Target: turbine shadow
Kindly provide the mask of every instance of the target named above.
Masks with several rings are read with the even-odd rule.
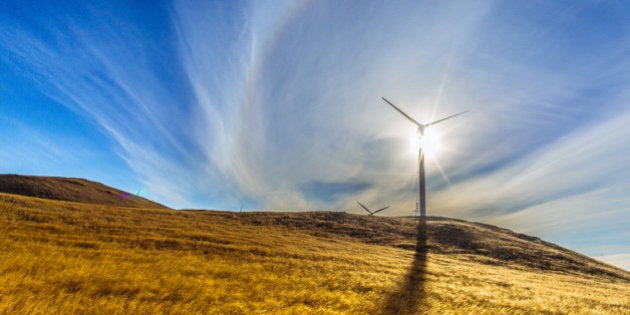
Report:
[[[427,220],[425,216],[421,216],[418,221],[417,232],[417,240],[413,262],[405,278],[405,280],[401,285],[398,290],[387,298],[385,307],[382,314],[413,314],[420,313],[419,309],[425,297],[425,277],[427,254]]]

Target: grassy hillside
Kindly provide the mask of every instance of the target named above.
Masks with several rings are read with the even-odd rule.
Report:
[[[77,178],[48,177],[44,176],[29,176],[5,174],[0,174],[0,192],[50,199],[117,206],[128,207],[165,208],[164,206],[141,197],[99,183]]]
[[[142,314],[171,313],[249,314],[253,313],[288,314],[397,314],[431,312],[438,313],[606,313],[615,314],[630,313],[630,274],[543,241],[495,227],[451,219],[433,218],[421,223],[412,218],[371,217],[329,212],[301,213],[239,213],[118,207],[0,194],[0,313],[126,313]]]

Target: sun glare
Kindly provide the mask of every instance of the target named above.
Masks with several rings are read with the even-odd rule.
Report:
[[[415,135],[411,138],[410,145],[412,151],[417,153],[420,147],[422,146],[425,157],[430,158],[435,158],[439,151],[440,147],[439,138],[437,134],[433,132],[428,128],[424,133],[424,137],[422,139],[418,139],[417,135]]]

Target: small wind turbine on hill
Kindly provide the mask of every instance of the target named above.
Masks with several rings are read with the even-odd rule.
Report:
[[[383,208],[373,211],[372,211],[369,209],[364,205],[357,201],[358,204],[365,210],[369,213],[369,216],[373,216],[373,215],[386,209],[390,207],[388,206],[387,206]]]
[[[426,202],[425,183],[424,160],[423,146],[420,144],[418,155],[418,161],[419,165],[418,170],[419,192],[419,210],[421,218],[426,216]],[[444,121],[467,112],[466,111],[456,114],[431,122],[424,124],[420,123],[407,114],[383,97],[381,98],[411,122],[418,127],[418,136],[421,143],[424,136],[425,129],[436,124]]]

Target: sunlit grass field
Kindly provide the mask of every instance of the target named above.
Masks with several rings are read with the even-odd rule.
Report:
[[[493,314],[502,313],[591,313],[630,314],[630,274],[612,268],[609,274],[593,274],[577,269],[565,272],[560,268],[536,268],[520,263],[507,263],[478,251],[449,251],[430,246],[427,255],[415,252],[414,219],[369,217],[341,214],[261,214],[128,208],[40,199],[0,193],[0,313],[54,314],[59,313],[96,314],[328,314],[455,313]],[[429,221],[429,227],[444,223]],[[405,233],[389,232],[398,227]]]

